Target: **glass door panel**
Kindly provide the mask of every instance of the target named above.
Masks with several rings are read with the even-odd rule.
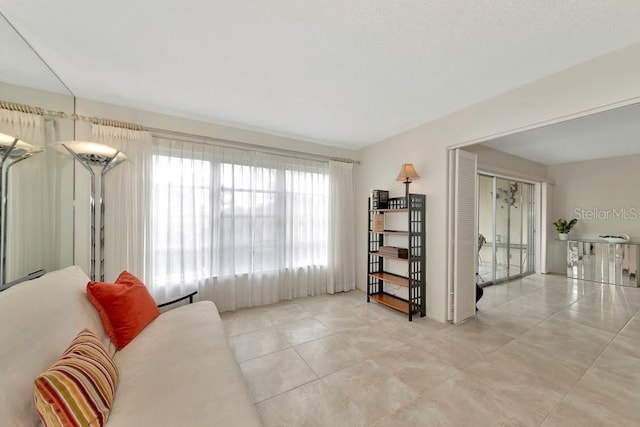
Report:
[[[534,184],[522,183],[522,259],[521,268],[522,274],[534,273],[533,255],[534,236],[534,191]]]
[[[509,276],[509,267],[510,257],[509,251],[510,209],[509,205],[510,185],[510,181],[502,178],[495,178],[495,206],[494,229],[495,230],[493,242],[495,247],[495,254],[494,273],[496,281],[503,280]]]
[[[523,224],[522,217],[523,210],[522,205],[522,183],[513,181],[509,181],[509,190],[506,204],[509,210],[509,234],[508,238],[509,268],[508,277],[519,276],[522,272],[522,232],[522,228]]]
[[[489,284],[514,278],[534,272],[534,263],[533,256],[535,213],[534,204],[534,184],[492,176],[479,174],[478,181],[478,284]]]
[[[494,178],[486,175],[479,175],[478,190],[479,188],[478,199],[478,276],[477,284],[483,284],[493,281],[494,261],[494,220],[493,222],[495,205],[494,188]]]

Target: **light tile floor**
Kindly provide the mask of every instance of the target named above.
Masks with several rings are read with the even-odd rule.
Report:
[[[374,303],[366,304],[366,295],[361,291],[307,298],[222,314],[229,340],[250,390],[251,395],[266,426],[571,426],[639,426],[640,420],[640,289],[611,286],[572,280],[557,275],[531,275],[515,281],[486,288],[476,318],[456,326],[419,318],[409,323],[405,316]]]

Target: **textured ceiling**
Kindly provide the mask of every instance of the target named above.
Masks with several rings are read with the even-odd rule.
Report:
[[[108,2],[67,0],[0,0],[0,9],[77,96],[137,108],[246,128],[354,149],[373,143],[516,87],[640,40],[640,0],[548,0],[543,2],[526,0],[302,0],[185,0],[179,1],[113,0]]]
[[[640,153],[640,104],[620,108],[536,129],[499,138],[483,144],[495,149],[544,164],[551,165]]]

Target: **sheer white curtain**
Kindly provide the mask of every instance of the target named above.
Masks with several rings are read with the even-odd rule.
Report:
[[[10,168],[8,186],[7,249],[7,281],[19,278],[39,269],[53,270],[57,267],[55,245],[55,230],[56,218],[52,203],[55,198],[55,175],[47,172],[55,169],[55,151],[51,149],[21,162]],[[32,114],[0,109],[0,132],[18,137],[46,151],[48,142],[54,141],[55,133],[52,122],[46,122],[42,116]]]
[[[329,206],[330,218],[328,263],[329,271],[327,291],[332,294],[336,292],[346,291],[355,289],[355,207],[354,200],[355,196],[353,163],[329,161],[330,188],[329,197],[330,202]]]
[[[145,260],[148,256],[146,243],[150,222],[148,206],[150,205],[150,185],[152,150],[151,134],[144,131],[136,131],[108,126],[92,125],[92,133],[93,141],[106,144],[123,152],[128,160],[107,173],[105,177],[105,281],[113,281],[124,269],[144,280],[148,280],[148,275],[145,269]],[[99,267],[99,251],[96,250],[96,272]],[[96,188],[96,202],[99,202],[99,188]],[[98,187],[100,177],[98,172],[96,175]],[[95,208],[100,210],[98,203]],[[95,222],[98,229],[99,222]]]
[[[280,156],[191,142],[155,138],[152,170],[151,225],[149,268],[150,280],[156,294],[173,294],[185,287],[197,287],[200,298],[214,300],[221,311],[272,303],[280,300],[325,293],[327,288],[328,237],[329,169],[327,163],[287,158]]]

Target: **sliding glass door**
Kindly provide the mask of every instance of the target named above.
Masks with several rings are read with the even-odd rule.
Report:
[[[495,279],[494,257],[495,253],[494,241],[495,242],[494,232],[495,224],[495,202],[492,196],[495,191],[495,178],[484,175],[478,175],[478,190],[478,272],[477,281],[479,284],[493,282]]]
[[[480,174],[478,178],[479,182],[478,189],[478,283],[482,285],[507,280],[533,272],[534,236],[534,185],[522,181]]]

